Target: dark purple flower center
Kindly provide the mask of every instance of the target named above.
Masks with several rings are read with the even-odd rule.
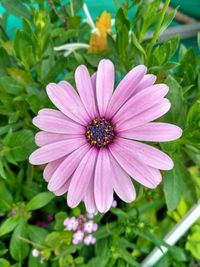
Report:
[[[110,121],[103,118],[98,118],[100,119],[95,119],[91,121],[91,122],[86,128],[86,138],[90,145],[94,146],[101,148],[99,147],[104,147],[110,144],[113,140],[115,136],[114,126]]]

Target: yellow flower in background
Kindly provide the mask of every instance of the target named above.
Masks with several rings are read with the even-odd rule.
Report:
[[[104,11],[99,18],[96,23],[96,27],[98,30],[99,31],[94,31],[91,35],[90,41],[89,44],[89,49],[87,49],[91,52],[96,52],[103,51],[107,49],[107,34],[111,34],[111,16],[108,12]]]

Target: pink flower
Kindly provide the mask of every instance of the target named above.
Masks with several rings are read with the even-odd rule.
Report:
[[[66,229],[69,231],[73,231],[71,230],[75,231],[77,228],[79,223],[77,219],[74,217],[70,217],[72,218],[66,218],[64,221],[64,226],[66,226]]]
[[[84,238],[84,242],[86,245],[95,244],[96,240],[95,236],[94,238],[91,234],[89,235],[88,235]]]
[[[91,220],[89,221],[84,223],[84,231],[90,233],[94,232],[93,231],[94,226],[94,222]]]
[[[32,252],[32,256],[34,257],[38,257],[39,256],[41,252],[39,250],[35,249],[33,249]]]
[[[75,79],[77,91],[66,81],[62,81],[57,84],[51,82],[47,87],[47,93],[52,102],[60,110],[46,109],[40,110],[37,116],[33,119],[33,123],[42,130],[35,137],[36,143],[40,148],[31,154],[30,162],[35,165],[47,164],[44,170],[44,178],[48,183],[48,189],[56,195],[61,195],[68,191],[67,199],[68,205],[73,208],[83,200],[89,213],[93,213],[97,210],[104,213],[109,210],[112,204],[114,191],[124,202],[130,202],[135,199],[136,193],[130,177],[146,187],[155,189],[162,179],[160,170],[169,170],[173,168],[173,162],[169,156],[156,148],[137,141],[160,142],[165,142],[177,139],[181,136],[183,130],[172,124],[160,122],[152,122],[166,113],[170,108],[170,103],[165,97],[169,89],[166,84],[155,84],[156,76],[146,73],[147,69],[143,64],[133,68],[122,80],[113,92],[115,76],[113,63],[109,60],[101,60],[97,72],[90,76],[86,67],[82,65],[78,67],[75,73]]]
[[[73,240],[77,240],[78,242],[78,243],[82,241],[84,236],[84,233],[83,232],[79,230],[80,231],[75,232],[73,236]]]

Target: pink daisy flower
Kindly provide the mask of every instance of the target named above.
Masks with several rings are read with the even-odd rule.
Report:
[[[170,108],[170,103],[165,97],[169,89],[166,84],[155,84],[156,76],[147,73],[147,68],[142,65],[135,67],[123,78],[114,92],[114,84],[115,76],[113,63],[106,59],[100,61],[97,72],[90,77],[88,70],[84,65],[79,66],[75,73],[76,91],[67,81],[62,81],[57,84],[51,82],[47,87],[47,93],[52,102],[60,110],[42,109],[33,120],[33,124],[42,130],[35,137],[36,143],[40,148],[33,152],[29,159],[33,165],[47,164],[44,170],[44,178],[48,183],[48,189],[56,195],[61,195],[67,192],[67,204],[74,209],[82,201],[84,201],[87,211],[93,214],[96,210],[103,212],[108,211],[112,204],[114,191],[125,203],[135,200],[136,194],[131,177],[138,182],[146,187],[153,189],[161,182],[161,175],[160,170],[169,170],[173,168],[173,162],[169,156],[156,148],[137,141],[162,142],[174,140],[181,136],[182,130],[178,127],[169,123],[157,122],[152,122],[167,112]]]

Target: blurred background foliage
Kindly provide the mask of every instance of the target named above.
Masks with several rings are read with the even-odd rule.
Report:
[[[88,266],[108,267],[139,266],[144,257],[156,246],[167,246],[170,250],[155,267],[175,266],[182,267],[197,266],[200,259],[200,224],[196,223],[184,237],[172,248],[161,239],[184,215],[200,196],[199,182],[200,152],[200,65],[199,48],[187,47],[181,43],[177,35],[162,43],[157,41],[174,19],[175,11],[165,14],[166,9],[170,1],[166,1],[163,9],[159,8],[161,0],[153,0],[150,4],[148,0],[136,1],[116,1],[115,13],[98,14],[96,27],[102,32],[98,41],[87,22],[80,16],[83,4],[82,0],[66,1],[61,3],[57,0],[42,1],[38,0],[1,0],[6,12],[0,17],[0,197],[0,266],[4,267],[67,266]],[[94,234],[98,242],[93,246],[71,245],[72,233],[64,231],[63,220],[68,216],[77,216],[85,211],[82,205],[73,210],[67,209],[65,197],[55,198],[47,189],[42,177],[42,167],[34,167],[29,164],[27,158],[35,148],[34,135],[37,130],[30,122],[39,109],[52,106],[45,92],[45,87],[48,83],[65,79],[74,84],[74,69],[81,64],[86,64],[92,74],[95,70],[101,58],[110,58],[116,66],[117,82],[135,65],[144,64],[148,66],[149,73],[157,74],[157,83],[167,83],[170,88],[168,97],[172,105],[170,111],[161,120],[179,125],[184,131],[181,139],[173,142],[161,144],[161,148],[171,156],[175,163],[174,169],[163,174],[163,183],[155,190],[148,190],[135,183],[138,197],[134,203],[128,205],[117,200],[118,206],[106,214],[99,214],[94,219],[99,225],[99,230]],[[75,49],[64,58],[63,51],[57,52],[53,48],[68,43],[83,43],[88,45],[88,49]],[[13,38],[6,26],[11,14],[17,16],[22,25],[17,28]],[[55,220],[49,223],[46,229],[35,224],[38,220],[46,222],[48,214],[53,214]],[[44,262],[32,256],[31,250],[35,247],[42,251]],[[153,32],[153,37],[149,39],[144,38],[147,32]],[[111,28],[111,15],[116,21]],[[197,41],[200,48],[200,36]],[[97,43],[99,47],[91,47]]]

